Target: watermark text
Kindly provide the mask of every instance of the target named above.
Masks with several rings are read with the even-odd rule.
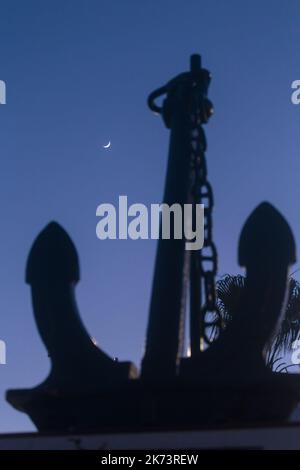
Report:
[[[102,240],[109,239],[130,239],[134,240],[141,239],[185,239],[185,250],[198,250],[203,247],[204,239],[204,204],[186,204],[182,205],[175,203],[170,206],[167,204],[150,204],[150,211],[144,204],[136,203],[128,206],[127,196],[123,195],[119,197],[119,204],[117,209],[113,204],[107,203],[100,204],[96,210],[96,216],[101,218],[96,227],[96,234],[98,238]]]
[[[6,104],[6,83],[2,80],[0,80],[0,105]]]

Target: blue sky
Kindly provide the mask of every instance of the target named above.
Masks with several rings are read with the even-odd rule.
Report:
[[[106,352],[121,359],[129,359],[139,365],[143,352],[155,251],[155,241],[101,241],[96,238],[96,207],[103,202],[116,203],[120,194],[127,194],[129,203],[138,202],[146,204],[161,202],[169,136],[161,120],[147,109],[146,100],[148,93],[188,67],[190,53],[199,52],[213,77],[209,93],[215,107],[215,114],[207,126],[209,177],[215,192],[214,233],[219,252],[219,274],[240,272],[237,262],[237,240],[243,222],[251,210],[262,200],[268,200],[283,212],[292,226],[297,242],[300,235],[299,199],[300,171],[299,144],[300,107],[291,104],[291,82],[300,78],[299,45],[300,2],[296,1],[262,0],[258,1],[146,0],[46,0],[42,1],[0,0],[0,78],[7,84],[7,104],[0,107],[0,202],[1,206],[0,259],[0,338],[7,342],[7,365],[0,367],[0,432],[34,430],[29,419],[4,402],[5,389],[31,387],[41,382],[49,371],[48,357],[37,332],[32,313],[29,287],[24,281],[26,258],[32,242],[40,230],[51,220],[56,220],[70,233],[80,253],[81,279],[77,289],[77,298],[82,317],[88,329]],[[101,147],[110,140],[113,145],[108,152]]]

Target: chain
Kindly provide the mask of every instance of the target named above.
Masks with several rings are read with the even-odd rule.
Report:
[[[190,315],[191,353],[195,355],[204,350],[205,345],[210,345],[223,325],[216,298],[215,279],[217,272],[217,250],[212,238],[212,213],[214,204],[212,187],[207,178],[207,169],[205,153],[207,146],[202,124],[207,123],[212,112],[212,105],[207,97],[207,92],[210,81],[210,73],[201,67],[201,57],[194,54],[191,58],[191,70],[176,77],[166,85],[156,90],[149,95],[148,102],[150,109],[161,114],[167,127],[171,128],[172,116],[172,96],[178,94],[184,97],[186,108],[190,121],[191,183],[191,192],[192,204],[204,204],[204,244],[201,250],[191,252],[190,293],[191,306]],[[155,99],[164,94],[168,94],[162,107],[156,104]],[[181,94],[184,89],[186,94]]]
[[[194,204],[204,204],[204,244],[202,249],[192,254],[194,266],[196,277],[191,275],[191,283],[194,283],[194,287],[200,291],[196,296],[201,305],[196,305],[192,314],[199,317],[193,321],[194,327],[198,327],[198,332],[194,334],[194,338],[200,338],[197,345],[198,351],[200,346],[200,351],[204,351],[205,345],[210,345],[215,336],[216,331],[223,327],[220,313],[217,304],[215,284],[215,277],[217,273],[217,250],[212,238],[212,213],[214,204],[212,187],[207,178],[207,167],[205,154],[207,145],[205,134],[201,125],[205,121],[203,118],[203,108],[198,108],[195,112],[191,114],[191,140],[192,182],[192,197]]]

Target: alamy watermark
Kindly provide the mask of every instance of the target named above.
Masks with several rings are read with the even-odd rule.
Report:
[[[114,205],[109,203],[104,203],[99,205],[96,210],[96,216],[101,217],[96,227],[96,234],[98,238],[102,240],[109,239],[133,239],[131,240],[144,239],[163,239],[185,239],[185,250],[198,250],[202,248],[204,243],[204,204],[186,204],[182,205],[175,203],[170,206],[167,204],[150,204],[150,211],[144,204],[136,203],[128,206],[127,196],[123,195],[118,197],[120,198],[117,210]],[[194,218],[194,228],[192,221]]]
[[[0,365],[5,365],[6,363],[6,345],[5,341],[1,340],[0,341]],[[6,104],[6,83],[2,80],[0,80],[0,105]]]
[[[0,105],[6,104],[6,83],[2,80],[0,80]]]
[[[300,363],[300,339],[293,341],[292,346],[293,353],[292,353],[291,357],[291,361],[293,365],[299,365]]]
[[[5,341],[1,340],[0,341],[0,365],[5,365],[6,363],[6,345]]]

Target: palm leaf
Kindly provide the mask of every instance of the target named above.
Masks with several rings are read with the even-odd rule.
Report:
[[[294,279],[290,277],[288,288],[288,298],[283,320],[278,333],[274,338],[267,354],[267,363],[274,369],[276,361],[278,361],[277,355],[281,351],[286,352],[291,350],[293,342],[299,337],[300,331],[300,283]],[[238,312],[241,297],[245,288],[245,277],[241,275],[234,276],[230,275],[226,275],[216,283],[216,288],[218,307],[222,318],[223,324],[226,327]],[[285,365],[280,363],[280,366]]]

